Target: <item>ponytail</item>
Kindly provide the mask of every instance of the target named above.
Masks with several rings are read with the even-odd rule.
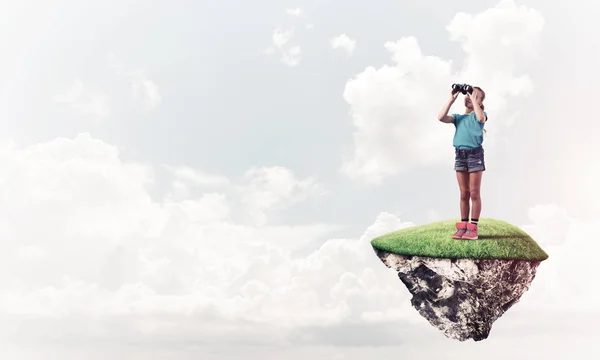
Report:
[[[483,130],[483,135],[486,135],[487,132],[485,128]],[[483,111],[485,107],[484,106],[482,102],[481,107],[482,111]]]
[[[483,130],[483,135],[486,135],[487,132],[485,128]],[[482,112],[484,110],[484,106],[482,102],[481,106]]]
[[[481,92],[482,96],[482,101],[485,100],[485,93],[480,87],[476,86],[472,88],[475,88]],[[481,103],[481,107],[482,111],[485,109],[484,105],[485,104]],[[486,129],[483,129],[483,135],[486,135],[487,132]]]

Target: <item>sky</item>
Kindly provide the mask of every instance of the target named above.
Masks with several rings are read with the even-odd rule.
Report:
[[[356,359],[406,356],[567,359],[586,356],[600,337],[596,257],[600,250],[596,232],[600,223],[600,127],[594,114],[599,76],[598,4],[590,0],[574,0],[559,8],[547,1],[488,0],[343,2],[339,1],[118,1],[0,1],[0,193],[0,349],[12,359],[173,359]],[[462,343],[446,338],[410,308],[410,295],[395,273],[377,259],[368,242],[374,237],[397,229],[459,217],[459,192],[453,167],[452,126],[436,120],[454,81],[481,86],[486,93],[486,167],[481,186],[482,216],[507,221],[527,231],[550,256],[540,267],[528,293],[494,325],[487,341]],[[450,112],[464,112],[460,97]]]

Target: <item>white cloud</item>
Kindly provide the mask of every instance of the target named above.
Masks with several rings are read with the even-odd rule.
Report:
[[[268,47],[263,51],[265,55],[274,55],[276,53],[276,49],[274,47],[270,46]]]
[[[349,38],[346,34],[342,34],[338,36],[331,39],[331,45],[333,49],[341,49],[345,51],[348,55],[351,55],[354,51],[356,47],[356,40],[354,39]]]
[[[130,83],[132,95],[137,102],[140,108],[144,111],[150,111],[157,107],[162,102],[162,98],[159,86],[151,79],[146,71],[138,69],[136,70],[126,70],[124,66],[116,56],[112,52],[109,56],[109,67],[113,69],[115,73],[126,78]]]
[[[287,65],[292,67],[300,64],[302,52],[300,46],[293,46],[283,52],[282,59],[283,62]]]
[[[283,29],[277,28],[276,28],[273,33],[272,38],[273,45],[277,48],[281,48],[289,42],[292,38],[294,34],[294,33],[293,29],[281,30]]]
[[[55,96],[54,100],[59,103],[69,104],[74,109],[85,115],[91,115],[97,119],[101,119],[110,115],[110,104],[108,96],[103,92],[85,85],[81,80],[77,79],[72,84],[64,93]]]
[[[529,77],[523,73],[525,67],[535,59],[535,47],[544,23],[543,18],[537,11],[517,6],[511,0],[500,2],[496,7],[475,15],[458,13],[448,26],[451,40],[460,42],[466,54],[464,66],[457,71],[453,71],[453,61],[423,54],[416,39],[412,37],[406,37],[394,42],[386,42],[385,47],[392,55],[393,64],[375,68],[370,66],[347,82],[343,96],[350,106],[355,129],[354,138],[354,152],[344,161],[342,172],[355,179],[374,184],[378,184],[390,177],[404,171],[434,164],[452,163],[453,154],[451,148],[454,126],[437,122],[437,114],[449,96],[450,86],[453,82],[468,82],[482,87],[486,93],[485,105],[490,117],[499,118],[514,115],[506,110],[507,97],[525,96],[532,92],[532,83]],[[462,112],[462,96],[450,112]],[[489,122],[485,127],[497,133],[498,122]]]
[[[252,168],[243,175],[247,183],[240,187],[240,196],[242,205],[247,209],[248,214],[254,218],[261,225],[265,223],[266,219],[266,211],[282,209],[306,199],[310,196],[323,194],[324,190],[314,177],[303,180],[296,179],[294,175],[289,169],[282,167],[264,167],[262,168]]]
[[[600,295],[600,291],[597,286],[591,286],[590,281],[598,272],[597,255],[600,251],[600,244],[596,239],[600,221],[583,221],[569,217],[565,210],[554,204],[537,205],[529,209],[529,217],[532,223],[521,227],[525,231],[532,236],[549,255],[548,259],[541,263],[538,269],[538,273],[528,293],[522,298],[520,306],[537,310],[541,309],[574,312],[598,312],[597,300]]]
[[[215,187],[221,187],[229,185],[230,183],[229,179],[226,176],[210,174],[191,168],[187,166],[181,166],[176,168],[171,168],[176,178],[180,180],[189,181],[200,186]]]
[[[286,9],[286,14],[288,15],[297,17],[301,15],[302,13],[302,12],[301,8],[292,8],[290,9]]]
[[[108,56],[108,64],[109,68],[113,69],[117,74],[123,74],[125,70],[124,71],[124,66],[114,53],[109,53]]]
[[[185,166],[173,167],[165,166],[173,175],[174,177],[169,195],[170,199],[184,199],[190,197],[195,190],[198,189],[202,191],[209,189],[222,189],[231,185],[229,178],[221,175],[210,174]]]
[[[374,236],[415,225],[383,212],[359,238],[335,239],[328,235],[339,227],[332,225],[273,226],[264,221],[258,224],[243,224],[235,220],[235,213],[282,209],[322,192],[314,178],[299,178],[284,167],[252,168],[238,182],[186,168],[170,168],[174,181],[195,188],[176,198],[153,199],[148,192],[154,181],[154,169],[121,160],[118,149],[84,133],[72,139],[63,138],[22,148],[4,141],[0,145],[0,213],[4,214],[0,223],[0,261],[7,270],[0,272],[0,313],[2,334],[21,337],[55,338],[55,329],[60,328],[62,334],[108,338],[117,334],[122,339],[130,339],[140,332],[146,337],[183,339],[200,335],[209,341],[226,337],[253,341],[266,331],[270,344],[293,341],[293,334],[303,333],[308,339],[318,337],[316,332],[350,325],[392,330],[384,324],[411,323],[430,328],[410,305],[410,295],[395,275],[377,259],[369,243]],[[532,207],[530,214],[533,224],[525,227],[552,257],[540,266],[537,278],[517,308],[570,308],[581,305],[585,311],[594,309],[598,294],[585,275],[595,273],[595,256],[600,248],[594,238],[598,223],[585,224],[570,218],[554,205]],[[555,238],[549,227],[566,235],[566,241]],[[558,225],[568,221],[568,231]],[[309,255],[297,255],[298,248]],[[27,334],[14,332],[26,328]]]
[[[281,53],[281,61],[285,64],[291,67],[299,65],[302,53],[301,47],[297,45],[289,46],[289,43],[294,35],[294,29],[283,30],[280,28],[276,28],[273,33],[272,38],[272,45],[263,52],[268,55],[273,55],[277,53]]]
[[[305,25],[305,29],[310,30],[314,29],[314,24],[309,24],[311,23]]]
[[[144,110],[148,111],[153,109],[161,103],[162,99],[160,94],[159,87],[154,81],[150,79],[145,71],[139,70],[131,74],[131,84],[134,97],[140,104]]]
[[[461,78],[470,79],[471,82],[485,84],[487,95],[490,101],[485,100],[487,105],[496,111],[503,110],[506,106],[507,96],[516,96],[529,95],[533,90],[533,85],[529,76],[523,72],[523,65],[530,64],[539,57],[537,53],[541,32],[544,26],[544,19],[538,11],[522,6],[517,6],[513,0],[501,0],[497,6],[474,16],[463,12],[458,13],[447,27],[451,40],[459,42],[467,57],[461,72]]]
[[[542,245],[555,246],[564,244],[573,221],[567,214],[566,211],[555,204],[537,205],[529,209],[528,214],[534,224],[523,226],[523,229],[533,237],[537,239]]]
[[[9,271],[0,272],[0,317],[26,316],[42,323],[51,319],[67,326],[76,315],[105,336],[119,329],[93,319],[114,318],[123,326],[150,334],[168,334],[174,330],[164,319],[169,316],[194,334],[219,335],[219,325],[243,329],[246,322],[277,328],[284,333],[307,326],[333,326],[348,321],[383,322],[418,318],[409,309],[406,292],[396,278],[374,255],[369,242],[375,235],[412,225],[399,221],[395,216],[384,214],[359,239],[323,239],[338,226],[325,224],[289,226],[271,226],[264,220],[269,211],[282,209],[323,192],[314,178],[298,179],[289,169],[278,167],[254,168],[247,171],[239,183],[232,183],[219,176],[207,176],[184,167],[174,171],[174,181],[182,181],[183,186],[203,185],[227,187],[223,191],[212,188],[200,192],[183,191],[178,198],[168,196],[158,202],[147,193],[154,182],[154,170],[146,166],[122,161],[117,148],[84,134],[71,139],[63,138],[22,148],[10,143],[0,143],[0,164],[4,170],[0,176],[0,210],[4,220],[0,222],[1,262]],[[258,225],[235,222],[235,214],[241,212],[258,217]],[[322,243],[308,257],[295,255],[293,250]],[[11,332],[10,322],[3,321],[2,331]],[[49,336],[41,326],[32,333]]]

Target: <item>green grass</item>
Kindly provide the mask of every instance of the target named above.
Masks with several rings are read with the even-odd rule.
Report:
[[[456,230],[455,226],[456,220],[447,220],[408,228],[396,231],[374,238],[371,242],[373,248],[402,255],[412,255],[442,258],[468,258],[491,259],[515,259],[535,261],[543,261],[549,257],[532,238],[521,229],[506,222],[494,219],[484,218],[479,220],[479,240],[456,240],[451,237]]]

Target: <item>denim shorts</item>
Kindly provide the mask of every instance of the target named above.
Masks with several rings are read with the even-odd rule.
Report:
[[[454,170],[459,171],[466,171],[470,172],[481,171],[485,171],[484,151],[482,147],[470,149],[455,149],[455,161]]]

